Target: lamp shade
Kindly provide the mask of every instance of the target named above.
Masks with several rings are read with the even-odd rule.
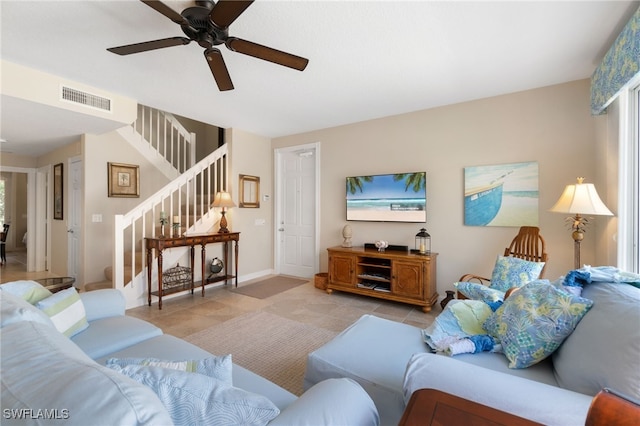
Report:
[[[225,208],[234,207],[236,206],[232,199],[230,194],[228,192],[222,191],[217,193],[212,204],[212,207],[221,207]]]
[[[577,184],[567,185],[562,194],[550,211],[559,213],[601,215],[614,215],[600,199],[594,185],[590,183],[583,183],[583,178],[578,178]]]

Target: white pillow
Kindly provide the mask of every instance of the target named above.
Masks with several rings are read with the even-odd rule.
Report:
[[[4,327],[17,322],[28,321],[38,322],[53,328],[54,326],[49,317],[37,308],[21,298],[7,291],[0,291],[0,328],[4,328]]]
[[[157,367],[134,365],[122,367],[113,364],[108,367],[119,372],[154,390],[171,416],[175,424],[227,425],[264,426],[281,412],[267,397],[231,386],[220,381],[198,373],[193,373]]]
[[[109,367],[116,365],[120,367],[125,367],[129,365],[140,365],[167,368],[181,371],[199,373],[217,379],[228,385],[232,385],[232,355],[228,354],[223,356],[213,356],[198,360],[182,360],[178,361],[168,360],[162,360],[155,358],[110,358],[106,361],[105,365]]]
[[[52,292],[47,289],[39,283],[31,280],[18,280],[0,285],[0,289],[20,298],[26,301],[32,305],[52,295]]]
[[[71,337],[86,329],[89,325],[86,318],[86,314],[84,306],[75,288],[71,288],[58,292],[47,298],[36,303],[36,307],[40,309],[49,316],[58,331],[62,332],[66,337]]]

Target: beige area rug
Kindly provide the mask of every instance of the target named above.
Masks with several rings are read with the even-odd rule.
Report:
[[[295,321],[264,311],[249,313],[193,334],[184,339],[216,355],[232,354],[233,362],[258,374],[299,396],[303,393],[303,380],[306,364],[307,355],[333,338],[338,333]]]
[[[233,289],[232,291],[238,293],[248,296],[260,299],[265,299],[272,296],[300,285],[308,282],[308,280],[301,279],[284,276],[277,276],[269,278],[260,281]]]

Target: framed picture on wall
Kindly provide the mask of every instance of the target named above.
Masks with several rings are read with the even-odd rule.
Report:
[[[239,207],[246,208],[260,208],[260,203],[259,197],[260,195],[260,177],[254,176],[239,174],[239,188],[240,190]]]
[[[134,165],[108,162],[108,197],[125,197],[132,198],[139,197],[139,165]]]
[[[539,196],[538,187],[538,162],[533,162],[516,163],[484,166],[465,167],[464,172],[464,225],[469,226],[509,226],[513,227],[528,226],[538,226],[538,200]]]
[[[56,220],[63,220],[63,163],[59,163],[54,165],[53,172],[53,218]]]

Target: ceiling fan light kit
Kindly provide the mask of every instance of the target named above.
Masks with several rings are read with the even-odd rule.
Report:
[[[204,55],[220,92],[234,89],[233,84],[221,51],[214,47],[223,44],[231,51],[243,54],[301,71],[305,69],[308,63],[308,59],[235,37],[230,37],[228,31],[230,25],[252,4],[254,0],[220,0],[216,2],[209,0],[196,1],[196,6],[190,7],[178,13],[160,1],[154,0],[139,0],[181,26],[182,30],[187,37],[173,37],[110,48],[106,50],[119,55],[126,55],[175,46],[188,44],[192,41],[196,41],[201,47],[205,48]]]

